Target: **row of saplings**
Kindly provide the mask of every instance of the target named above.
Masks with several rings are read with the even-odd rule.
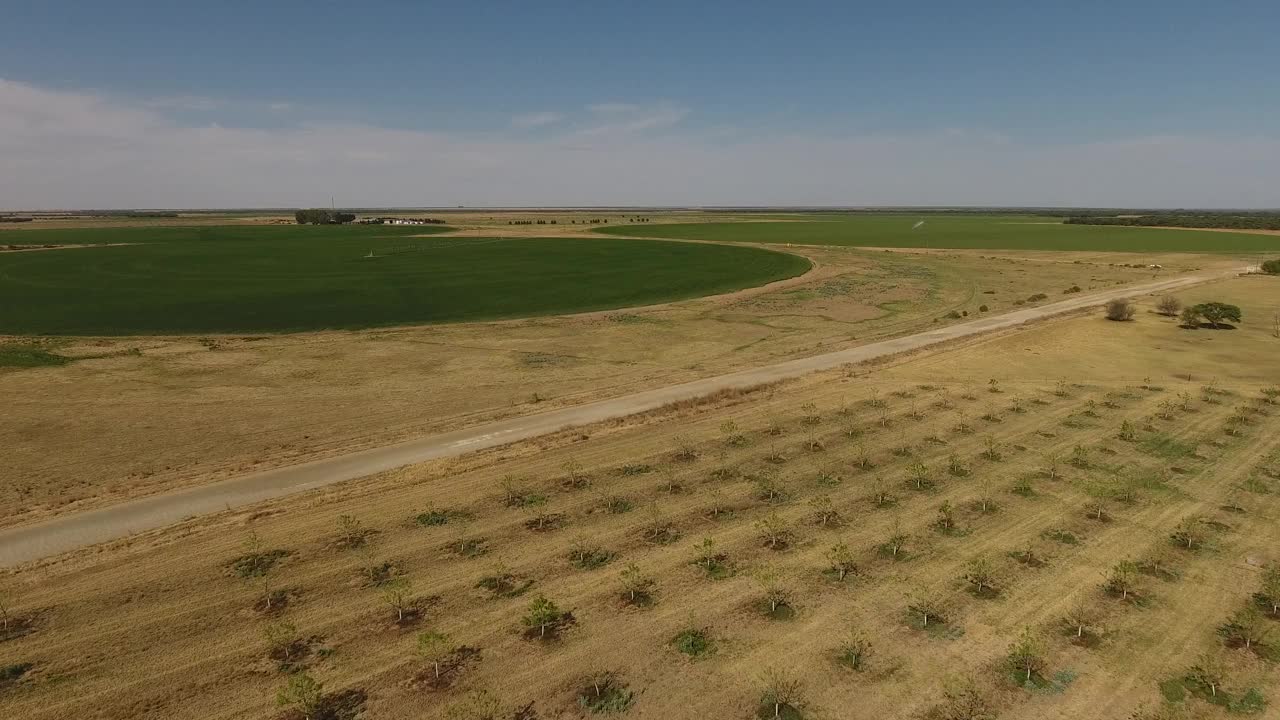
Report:
[[[1225,647],[1263,654],[1266,625],[1280,619],[1280,566],[1268,566],[1259,592],[1253,596],[1251,606],[1233,616],[1219,631]],[[294,672],[278,696],[278,702],[306,720],[343,716],[343,710],[358,712],[358,708],[343,707],[343,701],[353,693],[325,694],[323,684],[304,671]],[[757,714],[760,718],[803,718],[804,683],[792,673],[775,668],[767,670],[758,681],[762,689]],[[615,672],[592,673],[582,681],[576,695],[580,708],[595,713],[616,713],[628,710],[635,695]],[[1031,687],[1043,686],[1047,653],[1038,635],[1028,627],[1009,648],[1002,664],[1016,684]],[[532,705],[511,708],[487,691],[479,689],[451,708],[448,717],[458,720],[496,720],[500,718],[536,718]],[[572,622],[572,615],[541,595],[531,602],[522,620],[529,640],[552,640]],[[1193,692],[1203,692],[1211,702],[1221,696],[1230,665],[1221,653],[1206,653],[1191,667],[1182,683]],[[460,650],[442,633],[424,632],[418,637],[418,651],[425,664],[424,676],[440,681],[444,667]],[[950,718],[955,707],[979,707],[990,712],[989,700],[972,680],[947,686],[942,703],[927,716]],[[867,669],[874,648],[866,634],[854,630],[835,650],[834,659],[842,666],[857,673]],[[671,643],[676,650],[697,659],[713,652],[711,637],[701,629],[687,629],[673,638]],[[650,597],[653,581],[638,574],[634,566],[624,573],[624,596],[634,603]],[[1068,634],[1081,639],[1096,623],[1085,603],[1062,618]],[[273,657],[289,654],[288,645],[297,642],[295,633],[278,634],[268,631]],[[1103,588],[1121,598],[1117,585],[1129,585],[1118,569]],[[1172,539],[1182,544],[1177,532]]]
[[[266,629],[271,656],[293,674],[278,696],[279,703],[307,720],[329,717],[354,717],[342,714],[343,706],[358,713],[358,706],[351,707],[353,691],[327,696],[321,684],[295,664],[309,651],[309,644],[290,623],[275,623]],[[1228,646],[1259,652],[1268,619],[1280,619],[1280,567],[1269,566],[1255,597],[1256,607],[1237,614],[1221,631]],[[443,633],[429,630],[418,635],[417,650],[425,665],[417,680],[430,688],[447,689],[469,664],[478,659],[479,650],[458,645]],[[589,676],[577,690],[578,705],[594,713],[626,711],[632,703],[633,694],[615,673],[605,672]],[[803,685],[788,673],[770,671],[764,677],[759,717],[801,717]],[[530,641],[553,641],[576,623],[572,614],[541,594],[530,602],[521,622]],[[1045,666],[1044,651],[1035,634],[1028,631],[1011,648],[1006,660],[1009,671],[1018,674],[1017,683],[1036,685]],[[620,600],[629,605],[649,608],[655,601],[655,580],[633,563],[621,572]],[[863,670],[873,647],[865,635],[855,632],[837,648],[836,659],[842,665],[857,672]],[[480,712],[487,707],[495,712],[503,706],[485,692],[466,698],[452,718],[535,717],[504,711],[500,714]],[[673,648],[696,659],[712,652],[713,639],[703,630],[691,627],[672,639]],[[1196,664],[1186,682],[1205,684],[1211,697],[1216,697],[1225,671],[1223,662],[1210,658]],[[1104,584],[1105,592],[1125,601],[1136,591],[1133,580],[1136,564],[1120,563]],[[758,578],[765,596],[760,609],[768,607],[771,618],[789,599],[776,574],[765,573]],[[994,581],[989,564],[977,558],[969,563],[963,577],[981,598]],[[1194,551],[1200,543],[1199,520],[1189,517],[1169,537],[1179,547]],[[908,608],[911,615],[922,615],[921,629],[943,619],[944,613],[928,600],[917,600]],[[712,551],[710,539],[696,546],[696,564],[713,576],[713,566],[724,559]],[[1082,636],[1093,623],[1088,610],[1070,612],[1064,620],[1076,636]],[[406,593],[394,592],[389,584],[386,601],[403,621]],[[842,577],[853,566],[847,550],[829,558]],[[973,701],[975,689],[966,687],[955,691]],[[957,700],[950,687],[943,704]],[[500,585],[510,576],[499,567]],[[344,518],[343,527],[351,525],[351,518]],[[364,693],[355,693],[362,704]]]
[[[1238,323],[1242,321],[1242,312],[1238,306],[1216,301],[1184,306],[1180,300],[1171,296],[1164,296],[1157,302],[1157,313],[1169,317],[1178,317],[1182,327],[1190,329],[1206,327],[1213,329],[1225,329],[1234,327],[1229,322]],[[1135,318],[1137,311],[1136,305],[1130,298],[1116,298],[1106,302],[1105,315],[1107,319],[1115,321],[1130,321]]]
[[[428,666],[417,680],[430,687],[447,688],[480,651],[453,643],[449,637],[439,632],[424,632],[418,636],[418,651]],[[594,674],[578,691],[578,703],[592,712],[623,711],[631,705],[632,693],[614,673]],[[296,672],[279,695],[280,704],[294,706],[305,718],[332,716],[336,696],[325,696],[318,682],[304,673]],[[532,601],[522,621],[530,640],[554,639],[574,624],[573,613],[562,611],[555,603],[541,596]],[[766,717],[798,716],[800,685],[784,674],[769,673],[760,714]],[[294,654],[308,652],[310,641],[303,640],[292,624],[278,623],[266,628],[272,656],[288,670],[297,670]],[[379,577],[385,566],[369,561],[370,580],[381,586],[399,624],[405,624],[407,608],[413,609],[407,581]],[[623,602],[644,607],[652,605],[654,580],[633,563],[621,573]],[[1033,635],[1027,634],[1012,648],[1009,661],[1030,681],[1041,656]],[[247,554],[232,562],[253,561],[242,575],[265,580],[277,553],[264,553],[257,535],[251,535]],[[349,515],[339,519],[339,546],[350,549],[367,549],[370,531]],[[779,610],[787,605],[786,593],[777,577],[766,572],[757,578],[763,588],[769,617],[784,616]],[[690,628],[672,640],[677,650],[695,657],[710,651],[711,640],[704,631]],[[865,637],[855,634],[838,652],[841,664],[860,671],[871,648]],[[978,597],[991,587],[990,565],[979,559],[970,563],[963,578],[974,586]],[[715,578],[725,559],[714,552],[710,538],[697,545],[698,555],[694,563]],[[829,551],[830,573],[842,581],[848,572],[856,573],[850,552],[842,544]],[[1272,615],[1280,618],[1280,570],[1272,569],[1260,598],[1266,599]],[[1107,590],[1126,600],[1130,592],[1132,568],[1122,563],[1108,581]],[[923,614],[922,625],[926,626],[943,615],[929,602],[916,602],[910,609],[913,614]],[[500,568],[490,579],[494,589],[517,588],[516,578]],[[495,706],[490,696],[482,694],[467,699],[459,708]],[[1193,532],[1182,527],[1173,536],[1180,546],[1192,547]],[[765,538],[776,536],[769,521],[760,521],[759,528]],[[576,545],[573,554],[591,555],[595,550]],[[264,586],[265,608],[271,608],[272,590]],[[1078,635],[1084,632],[1085,622],[1077,618],[1072,621]],[[460,717],[498,717],[493,715],[464,715]]]

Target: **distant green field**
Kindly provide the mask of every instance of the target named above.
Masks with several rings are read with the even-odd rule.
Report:
[[[276,332],[483,320],[619,308],[731,291],[801,274],[811,266],[806,259],[789,254],[729,246],[608,239],[498,239],[405,237],[435,228],[278,227],[166,228],[23,231],[6,234],[35,243],[142,243],[128,246],[0,253],[0,335],[102,335]]]
[[[1280,236],[1186,230],[1060,224],[1051,218],[1007,216],[913,216],[907,214],[834,216],[822,221],[758,222],[651,225],[633,225],[595,229],[596,233],[658,238],[766,243],[876,247],[926,247],[966,249],[1118,251],[1123,252],[1260,252],[1280,250]],[[913,226],[923,219],[924,225],[913,230]]]

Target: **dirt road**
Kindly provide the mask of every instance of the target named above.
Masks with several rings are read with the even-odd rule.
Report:
[[[979,319],[889,340],[572,407],[500,421],[326,459],[240,476],[211,484],[125,502],[121,504],[0,531],[0,567],[11,566],[176,523],[190,517],[218,512],[336,483],[353,480],[408,465],[520,441],[561,430],[647,411],[673,402],[695,398],[726,389],[741,388],[787,379],[852,363],[860,363],[999,330],[1013,328],[1024,323],[1101,304],[1112,298],[1166,291],[1237,275],[1245,267],[1223,271],[1201,272],[1067,299],[1057,303]]]

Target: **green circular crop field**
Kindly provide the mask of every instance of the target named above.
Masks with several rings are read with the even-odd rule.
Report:
[[[811,266],[803,257],[760,249],[707,244],[601,238],[492,239],[423,237],[424,227],[405,232],[375,227],[293,227],[26,231],[11,234],[25,244],[78,244],[138,243],[124,246],[0,253],[0,335],[127,335],[284,332],[515,318],[620,308],[727,292],[802,274]]]

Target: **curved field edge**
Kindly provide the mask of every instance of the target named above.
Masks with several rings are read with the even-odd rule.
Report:
[[[597,234],[650,238],[729,242],[866,247],[1137,252],[1280,252],[1280,237],[1246,233],[1173,229],[1082,225],[1012,220],[1006,217],[930,217],[894,216],[863,216],[829,221],[698,223],[599,228],[592,229]]]
[[[311,234],[215,236],[83,250],[0,254],[0,305],[16,309],[0,318],[0,334],[96,336],[295,332],[514,319],[637,307],[731,292],[805,274],[813,264],[799,255],[756,248],[691,243],[593,238],[459,239],[361,233],[318,236]]]

